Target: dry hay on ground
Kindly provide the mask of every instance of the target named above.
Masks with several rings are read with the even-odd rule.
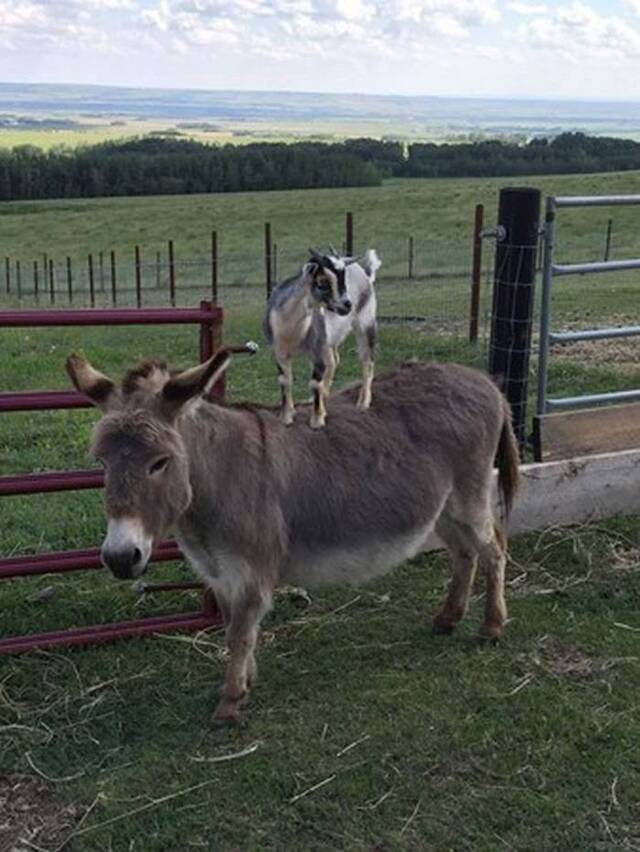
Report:
[[[65,839],[71,835],[81,813],[82,808],[60,802],[49,783],[36,776],[22,774],[0,775],[0,852],[30,852],[34,849],[64,849]]]

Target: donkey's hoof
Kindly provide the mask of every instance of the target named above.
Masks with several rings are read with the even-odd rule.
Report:
[[[447,621],[441,621],[436,618],[433,622],[431,631],[433,636],[444,635],[452,635],[455,629],[455,624]]]
[[[498,646],[502,637],[503,632],[503,628],[498,626],[489,626],[483,625],[478,632],[478,641],[480,644],[487,645],[494,647]]]
[[[213,724],[218,727],[234,726],[240,724],[240,716],[237,702],[231,702],[224,699],[219,702],[213,715]]]

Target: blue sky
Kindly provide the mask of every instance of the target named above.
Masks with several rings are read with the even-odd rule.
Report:
[[[366,0],[0,0],[0,81],[97,83],[165,87],[226,88],[476,96],[554,97],[640,100],[640,0]]]

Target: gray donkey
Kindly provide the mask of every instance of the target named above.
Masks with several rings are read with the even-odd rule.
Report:
[[[310,259],[298,274],[278,285],[269,296],[264,322],[265,337],[273,350],[278,370],[282,396],[282,420],[289,426],[294,419],[292,358],[299,352],[304,352],[311,358],[313,365],[312,380],[313,406],[310,421],[312,428],[324,427],[326,419],[326,403],[339,361],[339,347],[351,331],[355,333],[363,374],[362,386],[357,403],[358,407],[366,409],[371,405],[371,383],[373,378],[376,338],[376,298],[373,283],[381,263],[374,249],[368,250],[360,261],[350,257],[340,257],[332,248],[330,254],[322,255],[310,249]]]
[[[225,406],[208,401],[202,394],[224,374],[232,352],[247,350],[220,349],[208,362],[183,372],[170,372],[163,362],[148,361],[128,373],[119,387],[80,356],[70,356],[66,366],[74,385],[104,412],[94,432],[92,452],[105,468],[105,500],[108,528],[101,552],[103,562],[118,579],[136,578],[145,571],[153,546],[173,528],[179,546],[192,567],[215,594],[224,617],[230,659],[215,718],[232,722],[256,675],[254,652],[261,620],[270,608],[275,585],[359,584],[382,574],[420,552],[434,529],[452,554],[454,571],[448,595],[434,621],[434,632],[450,633],[466,611],[478,557],[486,575],[486,604],[482,635],[496,641],[502,633],[507,614],[504,599],[505,542],[493,516],[492,486],[494,459],[507,516],[518,484],[518,455],[507,403],[487,375],[461,366],[413,362],[375,379],[375,406],[364,412],[356,410],[357,386],[333,395],[329,425],[317,434],[301,424],[287,429],[274,410],[252,405]]]

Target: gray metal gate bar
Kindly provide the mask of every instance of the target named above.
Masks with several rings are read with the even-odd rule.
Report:
[[[626,271],[640,268],[640,258],[636,259],[592,262],[573,264],[553,264],[553,275],[557,276],[578,275],[619,271]]]
[[[589,394],[573,397],[566,397],[547,400],[547,412],[561,409],[587,407],[603,403],[620,402],[632,402],[640,399],[640,389],[636,390],[606,392],[597,394]]]
[[[542,416],[550,411],[591,406],[602,403],[640,401],[640,390],[615,391],[603,393],[548,399],[547,392],[549,347],[556,344],[595,340],[622,338],[640,335],[640,325],[578,331],[550,332],[551,297],[553,277],[580,274],[593,274],[614,271],[626,271],[640,268],[640,258],[624,260],[570,264],[554,264],[553,259],[555,235],[555,222],[557,207],[587,207],[640,205],[640,195],[624,196],[563,196],[547,198],[545,223],[543,236],[544,242],[542,291],[539,350],[537,415]]]
[[[567,332],[549,333],[549,340],[550,344],[607,339],[622,338],[640,335],[640,326],[625,326],[599,329],[592,329],[575,332]]]
[[[640,204],[640,195],[613,195],[609,196],[557,196],[551,199],[555,207],[583,207],[606,206],[617,206],[636,205]]]

